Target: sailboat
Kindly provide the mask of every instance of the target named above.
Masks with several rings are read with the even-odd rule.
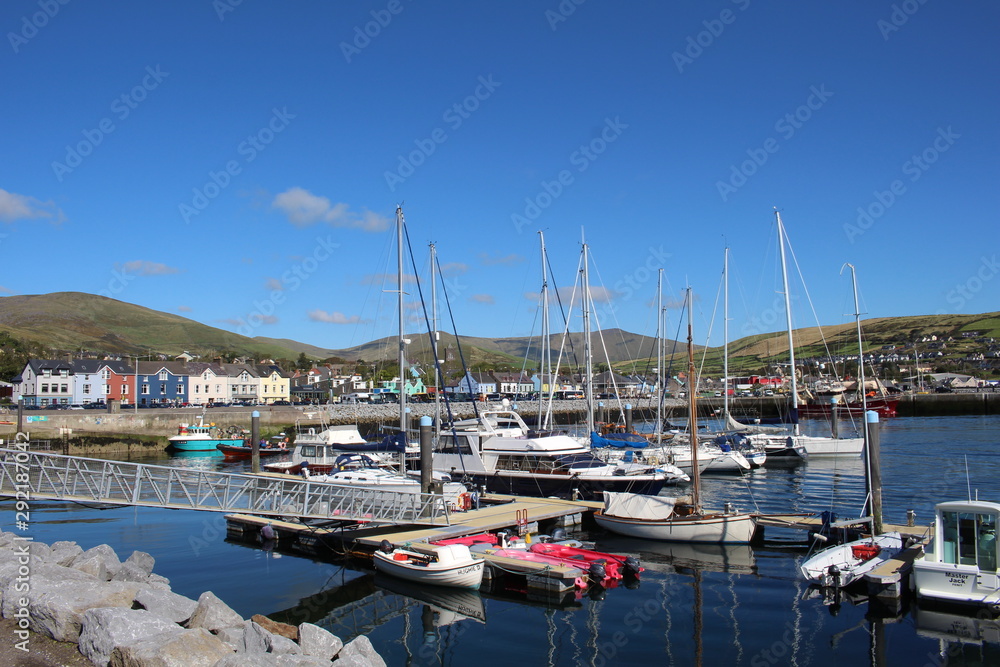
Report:
[[[822,550],[807,558],[800,566],[800,572],[807,581],[825,587],[846,587],[900,553],[905,546],[903,537],[897,532],[877,534],[871,536]],[[875,483],[872,475],[880,473],[873,469],[871,451],[866,446],[865,453],[866,477],[868,506],[872,508],[873,515],[880,510],[880,499],[876,501],[874,491]],[[846,264],[851,270],[859,348],[862,344],[859,303],[857,293],[855,266]],[[860,380],[862,387],[864,382],[864,369],[860,364]],[[867,419],[864,423],[866,437],[862,440],[869,441]],[[881,523],[872,521],[873,528]],[[862,394],[863,408],[865,398]]]
[[[605,492],[604,497],[604,509],[595,513],[595,519],[599,526],[611,532],[630,537],[680,542],[749,543],[755,533],[756,523],[753,515],[727,509],[722,512],[705,512],[700,505],[700,475],[697,464],[698,450],[698,436],[696,427],[689,430],[692,461],[692,491],[689,505],[682,503],[676,498],[648,497],[627,493]],[[690,286],[687,291],[688,323],[688,364],[690,377],[694,379],[695,373],[693,347],[692,302]],[[689,424],[697,424],[696,392],[688,391]]]
[[[864,448],[864,437],[846,438],[802,435],[799,431],[798,415],[799,397],[797,379],[791,309],[791,304],[786,257],[786,236],[779,212],[775,211],[777,224],[785,308],[787,336],[789,349],[790,387],[790,420],[792,424],[791,434],[775,428],[756,426],[749,430],[756,432],[750,436],[751,442],[763,443],[769,454],[782,455],[800,448],[809,456],[859,456]]]

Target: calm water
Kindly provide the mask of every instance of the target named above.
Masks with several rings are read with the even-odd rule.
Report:
[[[591,535],[600,550],[637,553],[646,569],[637,588],[622,587],[554,600],[529,600],[515,590],[479,594],[413,589],[363,570],[225,541],[225,522],[220,514],[127,508],[97,509],[72,504],[35,502],[30,533],[39,541],[75,540],[85,548],[108,542],[123,558],[137,548],[156,557],[156,571],[170,579],[175,591],[193,598],[210,589],[246,617],[256,613],[322,625],[345,639],[366,633],[389,665],[455,664],[506,665],[512,660],[555,665],[658,664],[681,665],[885,665],[1000,664],[1000,644],[960,642],[932,629],[960,626],[964,619],[930,614],[913,608],[887,618],[864,601],[828,605],[809,594],[796,575],[803,552],[774,544],[764,547],[694,548]],[[1000,460],[995,451],[1000,417],[899,418],[882,423],[885,521],[904,523],[907,508],[916,511],[918,524],[930,522],[936,501],[967,498],[970,489],[985,499],[1000,499]],[[835,511],[842,516],[857,516],[864,498],[861,459],[846,461],[814,461],[792,468],[763,468],[741,478],[704,478],[704,505],[714,508],[729,500],[742,508],[769,511]],[[207,458],[171,458],[169,464],[241,470],[245,464],[222,464]],[[0,504],[3,530],[13,530],[14,511],[8,502]]]

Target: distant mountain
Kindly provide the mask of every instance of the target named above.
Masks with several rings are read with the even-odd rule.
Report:
[[[208,357],[229,350],[247,356],[295,359],[302,353],[315,360],[336,356],[352,361],[394,363],[399,350],[394,336],[341,350],[327,349],[293,340],[242,336],[181,317],[96,295],[74,292],[0,297],[0,332],[55,352],[86,351],[127,355],[154,352],[174,355],[186,351]],[[956,341],[947,345],[948,357],[958,358],[977,347],[972,337],[963,336],[963,331],[1000,339],[1000,312],[976,315],[944,315],[880,318],[863,321],[867,350],[895,347],[903,354],[911,354],[913,342],[927,336],[953,337]],[[527,358],[529,366],[536,366],[541,353],[539,337],[476,338],[467,336],[457,340],[452,334],[440,333],[439,354],[453,368],[459,367],[462,356],[469,368],[479,364],[505,365],[519,369]],[[655,365],[655,339],[614,328],[591,334],[594,364],[610,362],[622,371],[632,367],[645,371]],[[796,357],[857,353],[855,324],[851,324],[806,328],[795,331]],[[783,331],[746,337],[729,343],[731,370],[787,359],[787,337]],[[427,333],[409,334],[407,361],[430,364],[432,357]],[[582,364],[583,334],[572,333],[562,349],[563,366]],[[721,348],[698,349],[707,373],[721,370]],[[686,352],[682,343],[666,340],[665,351],[673,360],[673,368],[681,367]],[[559,355],[562,335],[554,335],[551,340],[554,361]]]
[[[298,352],[283,346],[225,331],[182,317],[96,295],[76,292],[62,292],[49,294],[0,297],[0,328],[16,338],[36,343],[52,350],[73,351],[83,350],[126,355],[154,352],[176,355],[184,351],[205,355],[231,350],[260,357],[297,358]]]

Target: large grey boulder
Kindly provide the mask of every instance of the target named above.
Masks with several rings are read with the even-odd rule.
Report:
[[[268,641],[267,652],[277,655],[289,654],[293,655],[302,653],[300,646],[295,642],[285,637],[271,633],[267,636]]]
[[[59,565],[70,567],[76,558],[82,554],[83,550],[81,546],[74,542],[68,541],[60,541],[52,544],[50,561]]]
[[[223,628],[216,633],[216,636],[234,651],[241,652],[245,652],[244,637],[244,627],[232,627],[230,628]]]
[[[51,563],[30,563],[30,581],[23,573],[20,562],[0,564],[0,614],[9,618],[19,604],[21,598],[34,598],[37,591],[52,583],[58,586],[73,586],[77,582],[89,582],[98,583],[97,578],[83,572]],[[30,587],[29,592],[24,589],[25,585]]]
[[[237,653],[222,658],[214,663],[213,667],[277,667],[279,664],[279,658],[293,657],[294,656],[277,656],[265,653]]]
[[[45,543],[32,541],[28,543],[28,548],[32,558],[32,562],[46,562],[51,560],[52,552],[52,548]]]
[[[223,628],[243,625],[244,619],[227,605],[212,592],[207,591],[199,597],[196,608],[187,624],[188,628],[203,628],[211,632],[215,632]]]
[[[268,653],[269,651],[271,633],[268,632],[255,622],[248,620],[243,624],[243,630],[242,645],[238,645],[237,652],[242,653]]]
[[[176,635],[185,631],[172,621],[160,617],[146,610],[125,608],[96,608],[85,611],[82,616],[78,650],[95,664],[103,667],[109,663],[112,654],[116,648],[163,635]]]
[[[366,636],[361,635],[345,645],[338,655],[335,663],[340,667],[385,667],[386,663],[376,651]]]
[[[299,627],[299,645],[303,654],[330,661],[343,649],[343,643],[341,639],[325,629],[310,623],[301,623]]]
[[[309,656],[301,654],[293,655],[286,654],[276,655],[276,664],[280,667],[329,667],[333,664],[328,660],[324,660],[313,656]]]
[[[234,655],[231,648],[203,628],[183,630],[178,634],[162,634],[143,640],[116,648],[112,654],[110,662],[110,667],[211,667],[225,657]],[[235,664],[245,665],[253,663],[242,662]]]
[[[144,585],[135,596],[135,603],[147,610],[179,624],[185,624],[194,613],[198,603],[196,601],[168,590],[164,590]]]
[[[78,642],[82,617],[87,610],[103,607],[116,607],[131,608],[138,589],[138,584],[127,582],[112,582],[84,581],[60,582],[50,581],[36,582],[33,578],[29,609],[31,620],[30,629],[58,641]]]
[[[117,573],[109,578],[113,581],[131,581],[144,583],[148,581],[149,573],[140,567],[130,562],[124,562],[121,566]]]
[[[98,577],[108,580],[116,574],[121,568],[121,562],[115,552],[110,546],[102,544],[85,551],[74,560],[71,567],[93,574]]]
[[[16,534],[10,532],[0,531],[0,549],[5,549],[12,546],[15,542]]]
[[[130,564],[142,570],[147,576],[152,574],[155,563],[155,559],[149,553],[138,551],[134,551],[125,562],[126,565]]]

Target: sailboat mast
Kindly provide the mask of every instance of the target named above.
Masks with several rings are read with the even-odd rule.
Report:
[[[543,387],[548,383],[550,394],[552,390],[551,364],[550,332],[548,295],[547,256],[543,231],[539,230],[539,234],[542,270],[541,304],[542,308],[541,342],[539,373],[538,418],[537,422],[539,430],[548,428],[548,408],[549,403],[545,401]]]
[[[700,478],[698,461],[697,412],[695,393],[695,369],[694,354],[692,290],[689,285],[686,296],[688,315],[688,378],[687,385],[689,404],[689,434],[692,464],[692,491],[693,505],[696,512],[700,512]]]
[[[796,369],[794,349],[794,343],[790,302],[790,295],[787,272],[784,229],[779,213],[776,209],[775,214],[777,222],[784,297],[789,354],[791,395],[790,419],[793,425],[793,434],[798,436],[799,428],[797,410],[798,401]]]
[[[583,326],[584,330],[585,382],[585,394],[587,438],[594,429],[593,391],[592,383],[593,377],[590,323],[590,314],[591,298],[589,280],[589,246],[584,242],[583,247],[583,266],[582,271],[583,293]]]
[[[655,442],[660,443],[662,439],[662,411],[664,396],[663,369],[663,344],[662,340],[663,334],[662,327],[663,323],[662,288],[663,268],[658,269],[657,298],[656,352],[657,356],[656,379],[656,392],[657,399],[655,435]]]
[[[405,438],[407,426],[406,417],[405,356],[405,337],[403,277],[403,228],[404,220],[401,206],[397,206],[396,214],[397,220],[397,279],[398,301],[398,356],[399,378],[399,422],[401,431]],[[400,456],[400,472],[405,473],[405,450]]]
[[[873,529],[880,533],[882,523],[881,510],[881,496],[880,485],[874,475],[871,446],[867,417],[867,399],[865,386],[863,341],[860,320],[860,308],[857,290],[855,266],[847,262],[844,266],[849,267],[851,271],[859,354],[858,384],[862,407],[861,421],[863,430],[866,485],[867,489],[866,510],[869,516],[873,517]]]
[[[728,265],[729,249],[727,246],[724,251],[724,268],[723,272],[724,286],[724,337],[723,398],[723,412],[726,428],[728,428],[729,414],[729,383],[728,360],[728,325],[729,321],[728,304],[728,288]]]
[[[430,255],[431,310],[431,324],[434,343],[432,352],[437,356],[440,343],[440,337],[438,329],[438,316],[436,290],[436,243],[429,243]],[[440,434],[441,420],[440,399],[441,381],[439,364],[441,360],[434,358],[432,362],[434,369],[434,434]]]

